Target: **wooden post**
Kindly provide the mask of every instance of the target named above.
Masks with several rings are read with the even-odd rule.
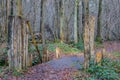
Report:
[[[26,26],[26,22],[22,17],[18,16],[9,16],[8,29],[8,54],[9,68],[13,70],[15,69],[15,70],[19,71],[23,69],[23,68],[27,68],[29,65],[28,66],[29,61],[28,46],[28,30]]]

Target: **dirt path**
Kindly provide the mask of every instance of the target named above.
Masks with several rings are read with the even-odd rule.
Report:
[[[115,51],[120,52],[120,41],[106,41],[108,42],[104,42],[103,44],[107,52],[111,52]]]
[[[81,65],[78,63],[82,63],[83,61],[83,54],[78,53],[74,55],[62,56],[61,58],[52,60],[46,63],[41,64],[34,66],[30,68],[20,77],[16,77],[10,76],[5,79],[5,77],[4,80],[7,80],[73,80],[74,72],[77,72]],[[107,51],[109,52],[114,51],[120,51],[120,42],[106,42],[105,44],[104,42],[104,46],[106,50]],[[1,80],[3,80],[3,79],[0,79]]]
[[[73,67],[77,69],[81,68],[80,67],[80,63],[84,62],[83,61],[83,55],[79,56],[75,55],[71,55],[73,56],[68,56],[62,57],[58,59],[47,62],[47,64],[48,64],[54,68],[56,69],[60,69],[66,67]]]
[[[71,55],[73,56],[65,56],[58,59],[55,59],[50,61],[46,63],[41,64],[34,66],[31,68],[29,68],[27,72],[23,75],[21,76],[23,77],[16,77],[10,76],[6,79],[9,80],[73,80],[74,72],[77,72],[80,67],[80,64],[78,64],[83,62],[83,56]]]

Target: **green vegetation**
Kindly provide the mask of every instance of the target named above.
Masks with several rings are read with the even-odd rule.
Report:
[[[69,53],[80,52],[80,50],[75,47],[73,47],[67,44],[63,43],[55,43],[53,44],[48,44],[48,50],[52,51],[56,51],[55,50],[56,45],[58,47],[62,50],[63,53]]]
[[[12,75],[17,76],[19,76],[23,74],[21,73],[16,70],[15,69],[12,73]]]
[[[116,70],[115,66],[114,68],[115,64],[114,65],[115,61],[111,61],[110,59],[106,58],[105,57],[102,61],[102,66],[100,66],[96,64],[94,64],[90,65],[90,66],[87,70],[88,73],[93,74],[90,76],[97,78],[95,79],[106,80],[116,80],[120,77],[118,77],[118,72],[117,74]],[[117,65],[117,64],[116,63],[116,65]]]
[[[102,43],[98,41],[95,42],[95,47],[103,47]]]
[[[120,52],[113,52],[112,54],[116,56],[116,57],[120,57]]]
[[[0,48],[0,66],[3,66],[8,65],[7,60],[7,49],[6,48],[2,48],[1,50]]]
[[[78,43],[70,42],[70,44],[71,46],[76,48],[80,50],[83,50],[84,48],[83,40],[79,40],[79,42]]]
[[[75,46],[70,45],[63,43],[51,43],[47,44],[47,47],[48,51],[52,51],[54,54],[56,47],[59,47],[61,49],[62,53],[69,54],[67,53],[71,53],[80,52],[82,50],[80,50]],[[35,55],[36,54],[36,50],[34,46],[33,45],[29,45],[29,49],[28,50],[31,54]],[[34,56],[33,59],[32,63],[33,65],[37,64],[39,60],[38,56]],[[41,53],[42,53],[42,44],[38,44],[38,47]]]
[[[113,59],[115,59],[119,60],[120,58],[120,52],[118,51],[114,51],[110,52],[108,54],[108,52],[104,54],[107,56]]]
[[[96,37],[96,42],[101,43],[102,43],[102,38],[100,37]]]
[[[62,51],[64,53],[69,53],[80,52],[80,51],[77,47],[63,43],[51,43],[47,44],[47,47],[49,51],[55,51],[55,47],[59,47]],[[34,52],[35,51],[35,47],[34,46],[30,46],[29,48],[29,52]],[[42,48],[42,44],[38,44],[39,49],[41,52]]]
[[[119,74],[120,72],[120,61],[118,60],[112,60],[109,58],[105,58],[101,61],[102,65],[100,67],[98,64],[94,64],[91,60],[90,65],[90,66],[86,71],[85,73],[82,68],[80,71],[80,72],[83,71],[84,75],[85,75],[87,76],[79,77],[81,74],[80,74],[77,76],[76,77],[74,80],[119,80],[120,78]]]

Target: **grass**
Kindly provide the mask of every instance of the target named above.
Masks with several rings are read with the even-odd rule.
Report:
[[[95,44],[95,47],[103,47],[103,44],[100,42],[97,41],[93,44]]]
[[[77,49],[79,48],[73,47],[70,45],[63,43],[50,43],[46,45],[48,46],[47,47],[49,51],[53,51],[54,52],[56,47],[59,47],[62,51],[64,53],[69,53],[80,52],[82,50]],[[35,51],[35,47],[34,46],[30,46],[29,48],[29,52],[34,52]],[[42,49],[42,44],[38,44],[38,47],[41,52]]]
[[[113,52],[113,55],[117,56],[115,57],[120,57],[120,52]]]
[[[55,50],[56,45],[58,47],[62,50],[63,53],[69,53],[80,52],[80,50],[74,47],[71,47],[70,45],[63,43],[55,43],[53,44],[48,44],[48,50],[52,51],[56,51]]]
[[[108,52],[104,54],[105,56],[111,58],[112,59],[116,59],[120,60],[120,51],[115,51],[113,52],[109,52],[108,54]]]
[[[20,73],[23,71],[19,72],[17,70],[13,70],[12,75],[15,76],[22,76],[24,74]]]
[[[80,41],[76,43],[72,42],[70,42],[70,45],[73,47],[78,49],[82,51],[84,50],[84,45],[82,40],[80,40]]]

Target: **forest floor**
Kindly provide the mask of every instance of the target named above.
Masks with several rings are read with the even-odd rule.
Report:
[[[61,57],[57,59],[54,58],[54,59],[47,62],[46,63],[38,64],[25,70],[21,73],[16,72],[12,73],[11,73],[7,71],[6,71],[2,73],[0,73],[0,78],[1,76],[0,80],[74,80],[74,79],[79,72],[79,77],[88,76],[90,75],[83,72],[78,71],[80,70],[78,69],[82,67],[81,63],[82,64],[84,59],[83,54],[81,51],[80,53],[66,54],[61,54]],[[105,56],[107,56],[113,59],[118,59],[120,58],[120,54],[117,53],[120,53],[120,41],[109,41],[105,42],[101,45],[96,48],[99,49],[101,48],[101,46],[105,48],[106,52]],[[4,67],[3,69],[5,69]]]

